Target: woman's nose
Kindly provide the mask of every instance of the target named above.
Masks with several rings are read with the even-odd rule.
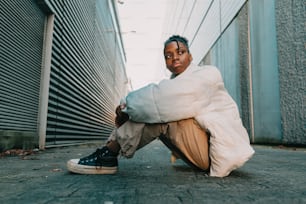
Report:
[[[179,55],[176,53],[173,54],[173,59],[175,60],[179,58]]]

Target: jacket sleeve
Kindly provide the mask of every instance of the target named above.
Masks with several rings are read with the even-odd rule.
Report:
[[[129,93],[126,99],[126,106],[127,104],[126,112],[130,115],[130,119],[135,122],[156,123],[164,123],[194,117],[196,116],[200,108],[208,104],[209,104],[211,91],[210,87],[211,85],[211,77],[210,80],[201,68],[200,70],[196,70],[170,80],[163,80],[158,84],[152,84],[140,89]]]
[[[127,96],[125,100],[126,104],[126,108],[123,111],[127,113],[130,117],[130,121],[131,120],[135,122],[154,123],[160,123],[161,120],[159,114],[157,107],[157,104],[155,103],[154,90],[155,90],[157,85],[155,84],[150,84],[146,86],[137,90],[130,92]]]

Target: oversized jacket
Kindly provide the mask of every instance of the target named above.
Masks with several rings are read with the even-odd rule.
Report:
[[[194,117],[203,129],[207,129],[211,132],[210,143],[210,148],[209,152],[211,161],[210,176],[223,177],[228,175],[233,170],[242,166],[245,162],[249,160],[254,153],[254,151],[250,144],[248,134],[242,123],[236,103],[228,93],[224,86],[222,77],[218,69],[213,66],[199,66],[191,64],[186,70],[175,78],[162,80],[159,84],[150,84],[140,89],[130,92],[125,99],[127,105],[125,111],[129,114],[131,121],[146,123],[165,123]]]

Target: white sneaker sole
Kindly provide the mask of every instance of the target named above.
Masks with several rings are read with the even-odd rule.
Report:
[[[117,166],[113,167],[102,167],[96,166],[98,167],[92,166],[80,165],[78,164],[79,160],[80,159],[72,159],[67,162],[67,169],[71,172],[79,174],[114,174],[117,172],[118,168]]]

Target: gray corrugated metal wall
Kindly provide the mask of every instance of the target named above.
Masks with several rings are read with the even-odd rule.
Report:
[[[50,0],[55,12],[51,75],[47,129],[47,146],[79,142],[86,140],[100,140],[105,139],[114,127],[114,110],[120,99],[125,93],[125,80],[124,62],[118,48],[119,44],[115,27],[110,9],[112,1],[102,0],[91,0],[87,1],[81,0],[68,1],[62,0]]]
[[[45,17],[37,5],[35,0],[12,0],[8,1],[1,1],[0,12],[0,84],[0,150],[14,147],[27,146],[32,146],[31,142],[38,143],[32,140],[37,137],[37,124],[39,100],[41,69],[43,37]]]
[[[1,46],[0,53],[1,82],[0,91],[0,150],[16,147],[30,148],[38,145],[38,126],[43,120],[39,117],[47,117],[46,143],[42,142],[42,148],[55,145],[68,144],[93,140],[104,140],[114,127],[114,110],[121,98],[127,93],[127,80],[125,70],[125,59],[114,1],[108,0],[92,0],[88,1],[78,0],[71,1],[59,0],[13,0],[11,1],[1,1],[0,14],[0,42]],[[53,35],[49,94],[48,109],[48,114],[44,116],[39,113],[42,103],[40,94],[42,83],[46,85],[41,71],[47,63],[43,62],[44,57],[45,31]],[[47,18],[41,9],[53,17],[50,12],[54,12],[55,20],[45,29]]]

